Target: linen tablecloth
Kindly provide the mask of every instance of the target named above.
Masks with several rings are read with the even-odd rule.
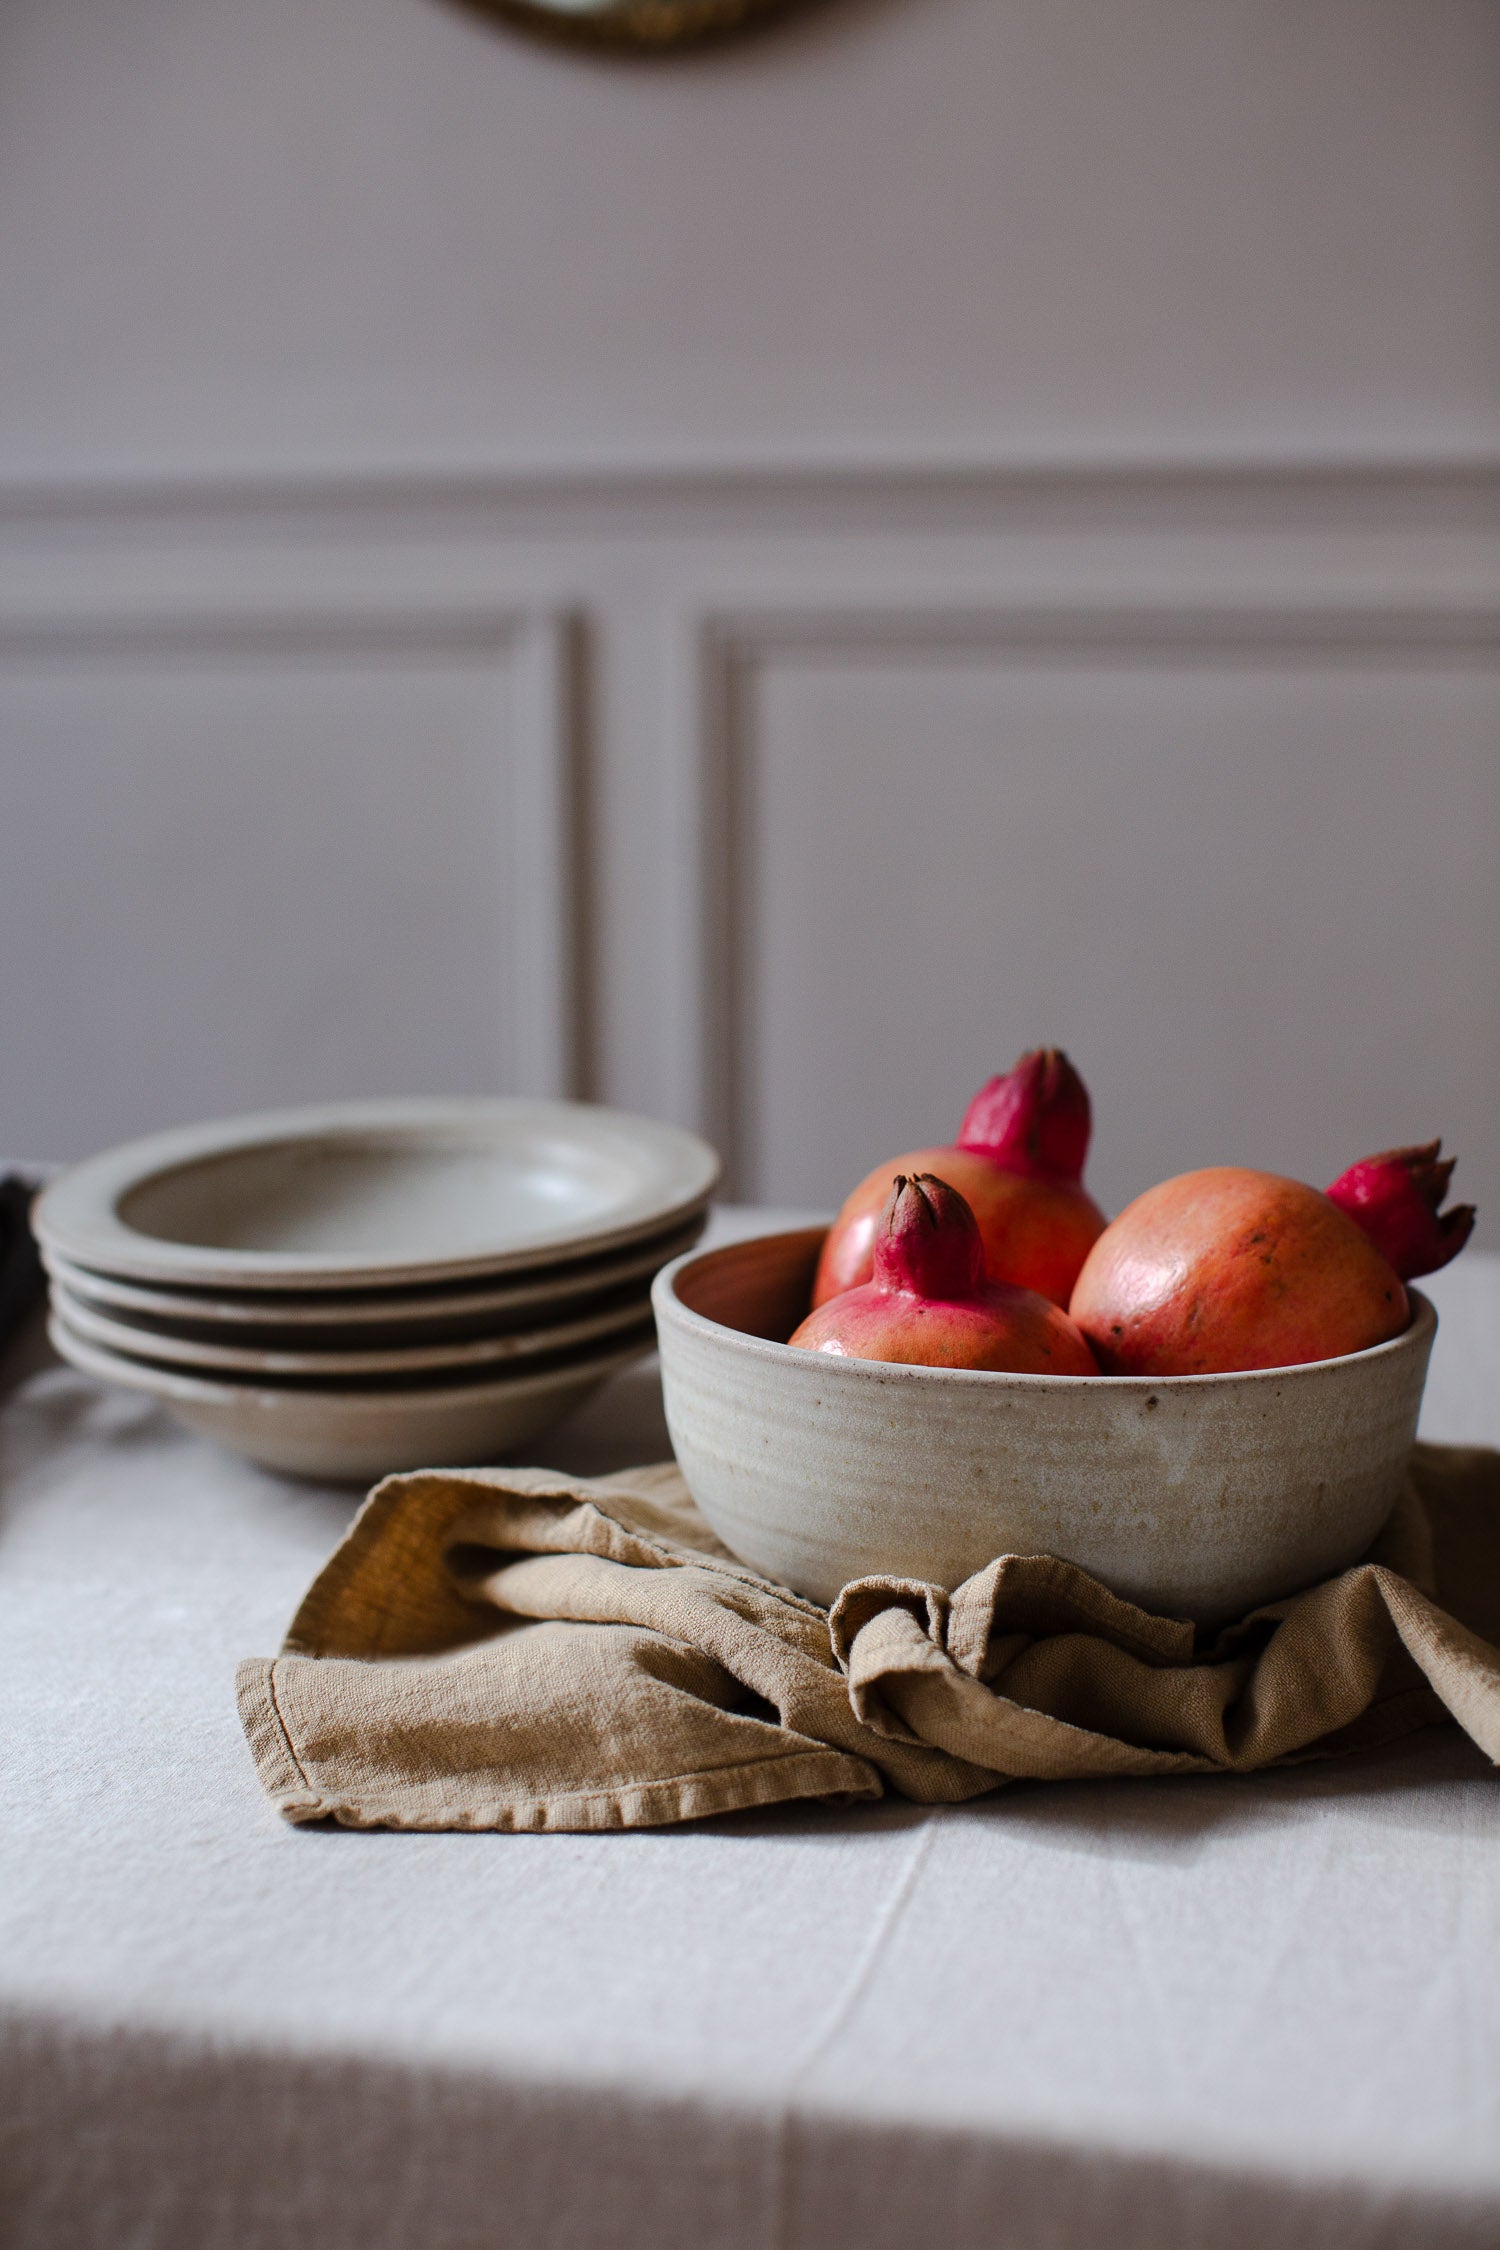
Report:
[[[494,2244],[706,2250],[1113,2245],[1493,2245],[1500,2237],[1500,1778],[1455,1730],[1434,1730],[1386,1753],[1275,1775],[1024,1788],[941,1811],[900,1804],[747,1816],[662,1834],[535,1836],[361,1834],[284,1826],[262,1799],[234,1716],[234,1657],[276,1643],[299,1593],[347,1520],[352,1495],[275,1480],[177,1431],[147,1403],[44,1367],[0,1411],[0,2233],[20,2250],[222,2250],[315,2240],[325,2250],[466,2250]],[[1437,1439],[1499,1442],[1500,1261],[1471,1252],[1431,1289],[1443,1317],[1424,1431]],[[592,1475],[664,1450],[653,1374],[625,1377],[541,1450],[555,1465]]]

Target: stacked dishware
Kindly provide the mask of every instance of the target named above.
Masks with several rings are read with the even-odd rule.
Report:
[[[313,1476],[366,1479],[401,1468],[505,1459],[654,1342],[649,1293],[655,1272],[698,1239],[719,1168],[715,1153],[697,1137],[643,1118],[585,1104],[478,1099],[344,1103],[178,1130],[106,1152],[60,1175],[32,1213],[50,1283],[52,1340],[60,1355],[87,1373],[156,1396],[182,1423],[270,1467]]]

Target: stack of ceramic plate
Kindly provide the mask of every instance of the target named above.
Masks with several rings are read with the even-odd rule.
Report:
[[[182,1422],[265,1464],[305,1475],[366,1479],[398,1468],[504,1459],[654,1341],[648,1297],[654,1272],[696,1240],[719,1169],[713,1150],[693,1136],[639,1117],[582,1104],[471,1100],[348,1103],[166,1133],[99,1156],[58,1177],[39,1200],[33,1220],[51,1280],[53,1343],[79,1369],[157,1396]]]

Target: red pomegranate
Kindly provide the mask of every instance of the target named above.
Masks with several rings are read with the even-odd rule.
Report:
[[[846,1199],[825,1242],[814,1283],[814,1307],[871,1278],[876,1233],[896,1176],[938,1173],[963,1195],[978,1221],[989,1278],[1035,1291],[1058,1306],[1066,1306],[1079,1268],[1107,1222],[1081,1184],[1091,1127],[1089,1093],[1064,1053],[1046,1048],[1025,1053],[1010,1072],[989,1081],[969,1104],[955,1146],[919,1149],[875,1167]]]
[[[1477,1213],[1474,1205],[1456,1206],[1444,1214],[1440,1209],[1456,1160],[1440,1161],[1441,1139],[1428,1144],[1391,1150],[1360,1160],[1329,1187],[1326,1194],[1362,1228],[1404,1281],[1438,1270],[1456,1256],[1470,1237]]]
[[[1098,1372],[1089,1348],[1067,1315],[1033,1291],[986,1280],[980,1231],[969,1205],[953,1186],[931,1175],[897,1176],[887,1199],[873,1250],[873,1278],[815,1308],[789,1339],[793,1346],[840,1356],[946,1368],[1091,1376]]]
[[[1221,1166],[1169,1178],[1140,1196],[1099,1236],[1080,1273],[1068,1308],[1106,1373],[1157,1376],[1230,1372],[1286,1366],[1335,1357],[1375,1345],[1401,1333],[1410,1315],[1402,1279],[1366,1232],[1328,1196],[1298,1181],[1252,1170]]]

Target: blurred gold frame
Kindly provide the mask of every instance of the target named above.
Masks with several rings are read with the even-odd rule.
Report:
[[[667,50],[734,33],[789,9],[794,0],[463,0],[468,7],[549,39],[634,51]]]

